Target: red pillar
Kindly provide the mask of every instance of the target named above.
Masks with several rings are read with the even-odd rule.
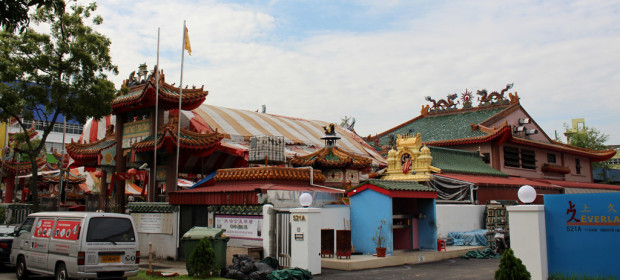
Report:
[[[5,177],[6,183],[6,187],[4,203],[11,203],[13,202],[15,183],[15,175],[13,174],[9,174]]]

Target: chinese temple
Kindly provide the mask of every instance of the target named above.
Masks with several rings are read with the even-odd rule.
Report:
[[[192,110],[198,107],[205,99],[208,93],[201,88],[182,89],[166,83],[164,73],[155,69],[148,75],[147,66],[143,64],[139,69],[137,78],[134,71],[124,83],[122,89],[112,105],[114,115],[95,122],[102,122],[106,124],[105,133],[101,139],[96,131],[91,130],[85,131],[81,140],[67,145],[67,151],[74,160],[73,166],[85,166],[88,170],[101,169],[101,193],[110,193],[106,183],[115,182],[116,203],[124,205],[126,180],[133,179],[149,182],[150,178],[155,178],[156,184],[148,184],[149,188],[147,192],[150,201],[154,201],[167,185],[170,190],[176,189],[177,160],[182,164],[210,155],[220,146],[221,135],[213,131],[196,132],[189,129],[178,128],[178,107],[182,110]],[[151,166],[148,171],[136,171],[141,166]],[[176,151],[177,143],[180,150],[178,159]],[[182,90],[183,99],[179,98]],[[153,154],[157,148],[156,158]],[[181,172],[188,171],[184,168]]]
[[[452,188],[464,193],[463,188],[467,185],[472,194],[466,199],[483,204],[490,200],[516,200],[517,188],[526,184],[532,185],[540,193],[591,192],[601,190],[620,191],[618,186],[593,183],[591,163],[610,159],[616,152],[612,150],[595,151],[564,144],[551,139],[540,127],[520,104],[518,93],[507,93],[512,87],[511,83],[499,92],[495,91],[477,90],[479,104],[474,106],[474,95],[466,89],[461,95],[451,94],[447,98],[437,101],[429,96],[425,99],[433,104],[423,105],[420,115],[408,121],[376,135],[367,137],[366,141],[382,154],[389,155],[400,139],[399,135],[420,135],[420,144],[428,147],[433,155],[431,165],[442,171],[432,176],[431,185],[443,186],[443,191]],[[439,191],[439,199],[456,200],[464,195],[443,196]],[[536,202],[542,202],[542,196]]]
[[[13,202],[15,190],[16,180],[19,177],[25,178],[32,173],[32,161],[21,161],[18,155],[14,151],[14,146],[16,145],[15,138],[15,133],[8,133],[8,146],[13,147],[12,149],[4,149],[0,164],[2,171],[2,176],[1,180],[5,183],[4,198],[4,203],[9,203]],[[38,168],[44,166],[47,162],[45,155],[41,154],[36,160],[36,164]],[[30,128],[26,133],[32,140],[37,134],[35,128]],[[23,190],[26,188],[22,186],[22,201],[25,199]]]
[[[325,146],[318,151],[305,155],[300,156],[296,155],[291,159],[290,164],[295,167],[309,167],[320,170],[325,174],[325,185],[344,189],[348,186],[351,186],[359,183],[361,178],[366,174],[366,179],[371,167],[372,163],[371,159],[354,154],[337,147],[337,140],[342,139],[335,133],[335,124],[330,124],[324,128],[327,135],[321,139],[325,139]]]

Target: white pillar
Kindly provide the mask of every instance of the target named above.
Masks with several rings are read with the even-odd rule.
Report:
[[[295,208],[290,210],[291,214],[291,267],[297,267],[309,270],[313,274],[321,274],[320,242],[320,233],[321,223],[320,218],[321,210],[318,208]]]
[[[263,249],[264,255],[265,257],[270,256],[271,248],[271,238],[273,233],[271,232],[270,232],[272,220],[272,215],[269,214],[269,212],[273,207],[273,205],[269,204],[264,204],[263,207],[262,216],[263,214],[262,230],[261,228],[262,234],[261,234],[263,241]]]
[[[520,205],[507,207],[509,213],[510,245],[513,250],[516,257],[520,258],[527,269],[531,273],[532,279],[548,279],[547,245],[544,206],[542,205]]]

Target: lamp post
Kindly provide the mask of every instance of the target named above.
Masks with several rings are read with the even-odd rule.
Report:
[[[518,191],[518,197],[520,201],[526,204],[531,204],[536,198],[536,191],[532,186],[528,185],[523,185],[525,186],[520,187]]]
[[[302,193],[299,197],[299,203],[300,203],[302,207],[307,208],[312,204],[313,200],[312,195],[308,193]]]

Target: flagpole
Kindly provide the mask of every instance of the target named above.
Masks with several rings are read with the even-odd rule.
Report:
[[[181,122],[181,107],[182,97],[183,75],[184,57],[186,37],[187,33],[186,32],[186,22],[184,19],[183,25],[183,29],[182,52],[181,71],[180,78],[179,95],[178,116],[177,135],[176,168],[177,169],[175,175],[174,187],[172,189],[173,192],[177,189],[178,179],[178,175],[180,171],[179,165],[180,151],[180,144],[181,138],[180,134]]]
[[[60,175],[59,179],[60,179],[58,194],[58,211],[62,211],[60,210],[62,199],[62,195],[64,185],[63,184],[63,167],[64,163],[65,145],[66,125],[66,117],[63,115],[64,120],[63,125],[63,131],[62,144],[61,157],[59,162],[60,164]],[[69,167],[68,165],[67,168]],[[39,198],[34,198],[37,199]]]
[[[148,201],[153,202],[156,200],[157,176],[157,144],[158,138],[157,140],[158,130],[158,107],[159,85],[159,74],[160,70],[159,65],[159,58],[160,36],[160,29],[158,26],[157,54],[156,80],[156,93],[155,91],[156,98],[155,111],[154,116],[155,114],[154,135],[154,144],[153,167],[153,173],[152,175],[153,179],[153,183],[149,189],[148,196]]]

